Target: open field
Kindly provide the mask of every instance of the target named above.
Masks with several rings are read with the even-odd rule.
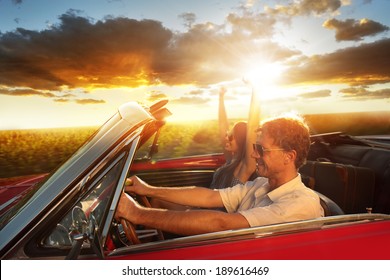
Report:
[[[57,129],[21,130],[16,130],[0,131],[0,178],[10,177],[22,175],[42,173],[49,172],[55,168],[76,151],[76,150],[97,128],[59,128]]]
[[[32,174],[50,172],[77,150],[97,128],[92,126],[87,128],[72,128],[33,130],[22,130],[0,131],[0,178],[4,178]],[[217,128],[218,124],[216,120],[194,123],[169,123],[163,128],[159,140],[159,153],[154,156],[158,159],[163,158],[212,153],[221,151],[217,136]],[[335,131],[341,131],[353,135],[363,135],[390,134],[390,112],[377,112],[373,113],[358,113],[311,115],[305,116],[313,133],[323,133]]]

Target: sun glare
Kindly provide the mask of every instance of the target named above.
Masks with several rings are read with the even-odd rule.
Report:
[[[278,86],[278,80],[283,72],[285,68],[279,64],[273,63],[262,64],[262,65],[251,68],[244,74],[243,80],[249,84],[255,89],[260,92],[262,99],[271,99],[279,97],[282,95],[281,90]]]
[[[256,66],[250,69],[246,72],[244,76],[244,80],[248,81],[250,83],[254,86],[258,87],[267,86],[273,85],[280,76],[284,70],[284,68],[279,64],[273,63],[269,63],[271,64],[263,64],[259,66]]]

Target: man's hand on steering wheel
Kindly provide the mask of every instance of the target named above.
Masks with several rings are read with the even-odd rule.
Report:
[[[133,244],[139,244],[141,243],[138,237],[133,221],[137,212],[139,206],[135,200],[129,195],[123,192],[118,203],[117,209],[115,213],[115,219],[121,223],[125,234],[128,240]]]
[[[132,176],[132,177],[126,179],[125,186],[125,192],[142,196],[146,196],[150,193],[147,192],[150,190],[151,186],[136,176]]]
[[[131,177],[126,180],[125,191],[136,195],[137,202],[133,197],[126,193],[122,193],[117,208],[115,215],[115,219],[121,222],[123,228],[126,236],[129,241],[133,244],[139,244],[141,243],[139,239],[134,225],[143,223],[139,221],[139,214],[142,207],[146,207],[151,208],[150,202],[144,194],[146,189],[148,185],[136,176]],[[162,232],[159,230],[157,230],[157,236],[160,241],[164,239]]]
[[[125,218],[131,222],[135,222],[137,213],[139,211],[137,211],[140,206],[131,196],[125,193],[122,193],[115,213],[115,218],[116,220],[120,220],[121,218]]]

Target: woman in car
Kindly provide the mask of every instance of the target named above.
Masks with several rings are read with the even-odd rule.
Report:
[[[214,174],[213,179],[210,185],[210,189],[218,189],[231,187],[237,184],[241,184],[250,180],[254,180],[257,176],[256,171],[256,161],[251,156],[253,149],[253,145],[256,141],[256,131],[259,125],[260,119],[260,102],[258,94],[252,87],[252,93],[249,111],[248,122],[241,121],[234,124],[229,132],[229,122],[227,117],[224,99],[226,91],[226,87],[221,87],[219,93],[219,113],[218,111],[220,141],[223,148],[226,161],[224,165],[217,169]],[[175,210],[182,210],[188,207],[156,199],[151,199],[151,207]]]
[[[241,184],[247,181],[255,179],[257,176],[255,171],[256,167],[256,162],[251,156],[253,149],[253,144],[256,140],[256,130],[258,127],[260,119],[260,103],[258,95],[252,87],[252,94],[248,118],[247,122],[242,121],[235,123],[229,131],[229,122],[227,116],[224,99],[226,92],[226,88],[221,86],[219,94],[219,111],[218,115],[219,123],[219,131],[220,139],[224,152],[226,163],[218,169],[215,172],[210,188],[215,189],[231,187],[237,184]]]

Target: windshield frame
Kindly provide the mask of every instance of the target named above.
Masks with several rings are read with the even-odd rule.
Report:
[[[9,209],[3,213],[0,217],[0,231],[5,226],[23,209],[41,193],[45,191],[47,185],[49,185],[50,181],[56,179],[56,174],[60,174],[66,170],[76,161],[100,139],[102,135],[108,132],[120,119],[119,114],[115,114],[92,135],[88,138],[80,148],[73,154],[61,165],[47,176],[45,180],[37,183],[30,189],[24,197]]]
[[[113,154],[118,153],[119,145],[122,149],[125,143],[129,144],[129,137],[135,137],[141,133],[143,128],[147,123],[155,121],[154,117],[146,110],[148,109],[135,102],[130,102],[120,106],[117,113],[112,117],[76,152],[60,167],[55,171],[43,182],[37,186],[37,188],[30,193],[31,196],[16,207],[7,212],[3,219],[3,226],[0,232],[0,257],[9,256],[19,248],[19,244],[25,244],[32,234],[41,230],[47,219],[51,217],[50,214],[55,211],[61,201],[68,199],[76,194],[79,195],[86,191],[86,187],[93,174],[100,171],[95,166],[105,166],[100,163],[109,161]]]

